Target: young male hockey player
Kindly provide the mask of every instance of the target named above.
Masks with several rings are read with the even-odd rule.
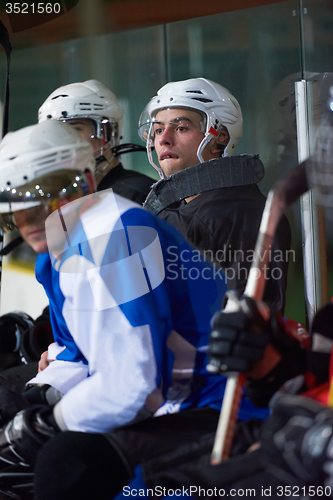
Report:
[[[36,481],[36,498],[113,498],[131,478],[136,465],[150,462],[156,455],[200,438],[213,439],[225,383],[224,377],[209,374],[205,369],[210,317],[219,308],[226,289],[223,275],[214,271],[173,227],[130,201],[109,191],[94,194],[94,162],[91,146],[70,126],[55,120],[49,120],[7,135],[0,144],[0,209],[2,226],[7,229],[18,228],[23,238],[39,255],[36,264],[36,277],[43,285],[49,298],[52,327],[57,345],[52,347],[56,359],[30,383],[51,387],[64,395],[54,406],[32,405],[19,412],[0,432],[0,459],[5,463],[0,480],[4,489],[9,472],[31,472],[28,466],[34,463],[39,450],[52,435],[51,452],[46,449]],[[264,418],[267,410],[259,410],[244,399],[239,419]],[[251,444],[240,435],[240,447]]]
[[[197,248],[225,271],[229,288],[237,291],[239,295],[244,291],[255,245],[265,200],[257,185],[264,175],[263,165],[257,156],[250,155],[232,156],[243,129],[242,113],[238,102],[228,90],[219,84],[203,78],[195,78],[187,80],[168,83],[159,90],[146,106],[139,119],[139,134],[146,143],[149,161],[159,172],[162,180],[155,184],[144,207],[174,225]],[[276,305],[282,311],[284,307],[288,265],[287,252],[290,248],[290,226],[285,216],[280,223],[275,243],[271,251],[270,270],[266,270],[268,283],[265,299]],[[159,166],[155,164],[152,151],[154,146]]]
[[[94,171],[98,192],[112,187],[113,191],[140,204],[144,202],[151,187],[155,180],[147,176],[133,170],[124,169],[119,160],[119,156],[122,152],[139,151],[143,148],[134,144],[120,144],[123,122],[123,110],[113,92],[95,79],[63,86],[52,92],[39,109],[38,118],[40,122],[50,119],[57,119],[68,123],[80,132],[82,138],[92,144],[94,151],[96,166]],[[1,387],[9,387],[18,391],[37,369],[37,364],[43,351],[52,339],[47,307],[42,315],[35,321],[26,314],[18,311],[0,317],[0,366],[2,370],[11,367],[3,373],[0,381]],[[28,364],[22,366],[22,356]],[[14,367],[19,365],[18,370]]]
[[[59,87],[49,95],[39,109],[38,114],[38,121],[40,122],[50,119],[60,120],[69,124],[79,131],[83,139],[92,144],[96,161],[95,176],[98,191],[112,187],[113,191],[140,204],[144,202],[151,187],[155,180],[137,171],[124,169],[119,159],[120,154],[135,151],[140,151],[141,147],[134,144],[120,144],[123,125],[123,109],[120,105],[114,93],[98,80],[88,80],[83,82],[78,82]]]
[[[183,450],[183,456],[177,455],[177,469],[173,472],[168,469],[172,457],[159,458],[159,468],[155,467],[153,477],[145,479],[151,489],[157,484],[166,488],[191,487],[196,498],[201,487],[200,498],[207,496],[202,491],[223,490],[223,496],[233,496],[244,491],[256,498],[279,498],[286,499],[291,496],[303,498],[333,498],[333,305],[332,300],[317,311],[312,321],[307,349],[290,335],[288,322],[282,319],[277,311],[266,303],[248,298],[242,298],[242,308],[237,312],[219,312],[214,318],[209,347],[210,367],[216,372],[239,371],[247,374],[247,391],[252,401],[269,400],[273,412],[263,427],[257,449],[246,455],[235,457],[217,466],[210,466],[210,454],[197,456],[194,464],[189,450]],[[328,221],[333,218],[333,171],[332,167],[333,149],[333,81],[326,73],[320,91],[320,99],[316,111],[321,113],[319,122],[314,129],[313,156],[306,161],[307,181],[319,203],[325,207],[325,215]],[[273,364],[267,348],[270,344],[280,355]],[[294,371],[292,381],[290,370]]]

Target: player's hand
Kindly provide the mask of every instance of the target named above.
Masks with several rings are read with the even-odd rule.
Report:
[[[266,407],[274,393],[281,388],[285,382],[306,372],[306,343],[294,333],[285,331],[285,322],[279,313],[264,303],[246,297],[238,302],[240,306],[238,312],[219,312],[214,316],[208,352],[210,358],[207,369],[214,373],[224,373],[230,371],[234,371],[247,374],[246,394],[255,406]]]
[[[50,360],[48,358],[48,351],[44,351],[46,352],[43,352],[40,358],[38,365],[38,373],[44,370],[50,364]]]
[[[257,302],[250,298],[245,298],[239,301],[239,310],[235,312],[230,312],[220,311],[214,316],[209,346],[209,363],[208,368],[210,372],[221,373],[231,371],[246,373],[250,372],[255,363],[259,362],[264,356],[265,350],[272,337],[272,330],[274,326],[272,319],[272,312],[266,304],[262,302]]]

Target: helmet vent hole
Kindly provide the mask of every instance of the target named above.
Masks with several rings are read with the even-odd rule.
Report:
[[[81,102],[76,106],[74,106],[78,109],[82,111],[100,111],[105,109],[105,105],[103,104],[94,103],[88,102]]]
[[[196,98],[191,98],[194,100],[206,103],[213,102],[213,100],[205,98],[200,98],[194,97]]]
[[[36,168],[46,167],[50,167],[55,164],[58,163],[65,161],[71,160],[72,156],[72,152],[68,149],[64,149],[64,150],[40,157],[35,163]]]
[[[69,96],[65,94],[61,94],[59,95],[58,95],[52,98],[52,100],[55,100],[61,97],[69,97]]]
[[[80,102],[79,105],[79,109],[83,110],[87,110],[91,111],[93,107],[90,102]]]
[[[193,93],[202,94],[204,93],[200,90],[188,90],[185,92],[189,93]]]

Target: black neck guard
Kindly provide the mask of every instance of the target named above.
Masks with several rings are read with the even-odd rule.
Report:
[[[188,168],[159,181],[154,184],[143,206],[149,211],[158,214],[175,202],[179,202],[189,197],[208,191],[220,188],[225,188],[255,184],[261,181],[264,176],[264,167],[258,155],[240,155],[236,156],[231,156],[214,159]]]

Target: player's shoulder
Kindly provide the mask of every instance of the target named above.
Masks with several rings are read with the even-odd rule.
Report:
[[[126,204],[127,210],[123,211],[120,220],[123,226],[128,228],[133,227],[141,228],[142,233],[147,233],[143,228],[151,228],[149,234],[154,234],[158,236],[163,245],[175,244],[178,247],[182,247],[185,245],[189,245],[185,240],[184,236],[171,224],[154,214],[148,211],[144,208],[134,204]]]

